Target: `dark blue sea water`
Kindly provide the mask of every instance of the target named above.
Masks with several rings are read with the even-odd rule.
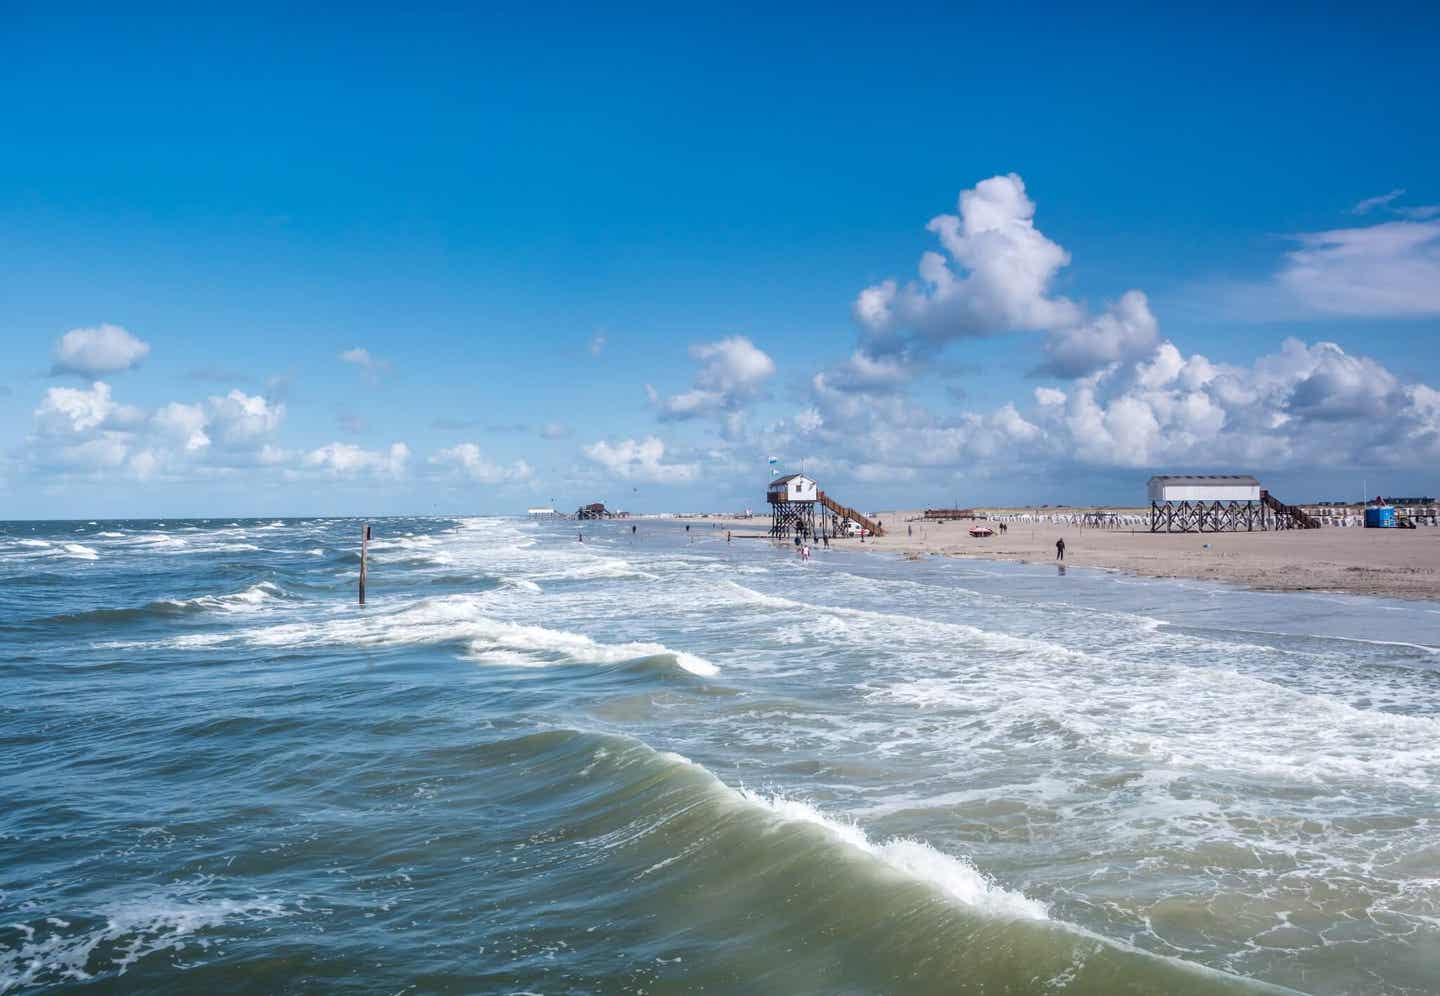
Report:
[[[1258,593],[1076,570],[823,551],[809,565],[761,540],[735,540],[703,523],[588,523],[582,545],[572,523],[420,518],[376,521],[368,607],[354,605],[360,523],[341,520],[8,523],[0,533],[0,992],[981,993],[1440,992],[1440,614],[1433,605],[1333,596]]]

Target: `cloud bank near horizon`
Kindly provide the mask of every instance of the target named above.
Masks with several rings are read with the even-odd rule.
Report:
[[[499,459],[474,442],[452,442],[421,456],[407,440],[371,448],[340,441],[287,446],[282,437],[292,415],[279,391],[254,395],[238,388],[146,408],[123,401],[108,378],[133,370],[151,354],[151,344],[116,324],[72,329],[54,343],[52,375],[80,378],[84,386],[48,386],[33,411],[31,433],[8,459],[7,479],[43,484],[117,480],[172,482],[242,475],[257,482],[334,481],[439,481],[527,493],[603,487],[606,482],[671,486],[750,479],[772,453],[840,480],[871,483],[934,482],[947,491],[955,480],[1014,473],[1061,476],[1095,470],[1228,467],[1260,471],[1415,466],[1440,459],[1440,390],[1331,342],[1292,335],[1247,363],[1218,363],[1167,338],[1144,290],[1135,287],[1096,309],[1056,291],[1071,254],[1039,228],[1037,206],[1017,173],[987,178],[959,194],[954,212],[936,215],[925,228],[938,247],[922,251],[913,280],[883,279],[858,290],[851,304],[853,345],[835,336],[836,359],[817,369],[790,369],[791,387],[774,397],[780,366],[758,336],[733,334],[692,344],[690,385],[670,392],[643,383],[648,409],[630,433],[564,442],[576,433],[564,421],[530,422],[531,412],[513,412],[515,433],[568,453],[548,466],[538,453]],[[1359,227],[1298,234],[1262,288],[1315,312],[1355,319],[1440,316],[1440,221],[1400,204],[1401,190],[1355,204],[1353,216],[1380,219]],[[988,410],[926,401],[925,384],[944,368],[947,348],[958,340],[1014,336],[1016,349],[1032,356],[1032,387]],[[392,367],[359,345],[338,355],[373,382]],[[433,424],[462,430],[487,420],[446,418]],[[599,357],[605,337],[595,335],[588,351]]]

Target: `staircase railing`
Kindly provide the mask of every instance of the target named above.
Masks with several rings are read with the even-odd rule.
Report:
[[[851,507],[843,506],[826,495],[823,491],[817,492],[819,502],[840,518],[853,520],[876,536],[883,535],[884,530],[877,524]]]
[[[1294,528],[1313,529],[1320,528],[1319,520],[1309,515],[1298,507],[1286,504],[1276,499],[1266,490],[1262,490],[1260,494],[1262,504],[1274,513],[1278,521],[1283,522],[1285,528]]]

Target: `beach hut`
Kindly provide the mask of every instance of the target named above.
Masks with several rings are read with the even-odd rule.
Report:
[[[816,482],[802,474],[790,474],[778,478],[770,483],[767,489],[767,502],[774,504],[785,502],[814,502],[818,500],[818,487]]]

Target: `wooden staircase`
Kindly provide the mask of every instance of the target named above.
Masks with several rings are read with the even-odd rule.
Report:
[[[822,491],[817,491],[818,500],[823,506],[842,519],[849,519],[855,521],[874,536],[883,535],[884,531],[879,525],[853,508],[841,505],[833,500]]]
[[[1313,529],[1320,528],[1320,522],[1315,518],[1307,514],[1300,508],[1282,503],[1269,494],[1265,489],[1260,494],[1262,505],[1273,513],[1276,529]]]

